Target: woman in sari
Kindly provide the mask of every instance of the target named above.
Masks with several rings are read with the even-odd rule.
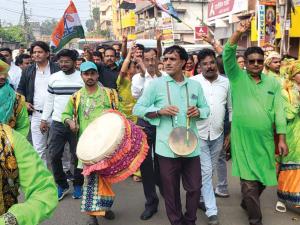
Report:
[[[283,84],[282,94],[285,104],[285,108],[287,123],[287,132],[286,136],[289,149],[289,154],[285,157],[279,159],[280,164],[279,168],[278,187],[278,201],[276,205],[276,210],[280,212],[286,212],[286,204],[294,208],[300,208],[300,60],[293,62],[291,66],[288,67],[287,72],[287,77]]]

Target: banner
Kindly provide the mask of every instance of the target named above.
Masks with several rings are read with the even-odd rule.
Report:
[[[173,6],[170,0],[148,0],[151,2],[160,9],[168,14],[174,18],[179,22],[182,22]]]
[[[162,39],[162,46],[165,48],[171,46],[175,44],[174,39],[173,25],[172,18],[168,13],[162,12],[162,28],[161,28],[163,36]]]
[[[265,37],[265,5],[258,5],[258,46],[262,47],[264,45]]]
[[[194,39],[195,41],[199,40],[203,40],[203,38],[201,38],[202,33],[203,34],[208,35],[208,26],[196,26],[194,30]]]
[[[225,0],[227,1],[221,0],[210,0],[208,4],[208,16],[207,20],[210,21],[227,16],[240,12],[248,10],[248,1],[244,0]]]
[[[55,53],[61,49],[70,41],[75,38],[85,38],[84,34],[84,30],[81,24],[79,16],[76,8],[72,0],[69,5],[65,11],[63,16],[55,28],[51,36],[51,39],[50,46],[53,52]]]

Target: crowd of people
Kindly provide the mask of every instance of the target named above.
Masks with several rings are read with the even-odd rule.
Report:
[[[82,171],[84,164],[77,158],[76,149],[78,140],[88,126],[107,109],[119,110],[129,120],[141,127],[147,136],[148,153],[139,170],[133,174],[134,180],[142,182],[145,199],[145,208],[140,216],[140,220],[148,220],[157,212],[159,201],[157,189],[165,201],[166,214],[171,225],[195,225],[197,209],[203,210],[207,216],[209,225],[219,225],[217,197],[228,198],[227,161],[232,159],[232,175],[240,177],[242,198],[240,206],[247,212],[250,225],[263,225],[260,197],[266,186],[278,186],[278,201],[274,207],[280,212],[285,212],[290,208],[300,208],[300,61],[292,58],[283,58],[275,51],[265,52],[259,47],[248,47],[243,55],[237,54],[237,44],[241,36],[250,27],[250,21],[246,20],[239,23],[236,30],[224,46],[210,36],[202,35],[203,40],[212,46],[189,55],[184,48],[177,45],[166,48],[162,53],[161,42],[162,34],[156,33],[157,48],[146,48],[140,44],[127,45],[127,37],[123,36],[122,43],[97,47],[85,46],[82,56],[72,49],[64,49],[52,55],[48,43],[36,40],[31,46],[27,55],[22,47],[14,62],[11,48],[0,48],[0,199],[0,224],[37,224],[51,216],[57,205],[70,191],[70,179],[73,184],[73,199],[82,199],[81,211],[88,215],[87,225],[99,225],[97,217],[101,216],[110,220],[116,217],[111,209],[114,199],[111,184],[98,174],[83,176]],[[179,127],[187,127],[189,132],[197,137],[196,149],[184,157],[175,153],[170,143],[173,131]],[[182,210],[180,194],[180,180],[186,192],[186,211]],[[18,204],[19,187],[25,193],[25,203]],[[213,176],[216,171],[217,185],[213,185]]]

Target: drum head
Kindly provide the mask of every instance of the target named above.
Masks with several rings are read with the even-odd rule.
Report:
[[[197,137],[192,130],[188,129],[185,127],[178,127],[174,129],[173,129],[170,135],[168,140],[169,146],[174,153],[180,156],[186,156],[192,153],[196,148],[198,143],[198,139]]]
[[[119,145],[121,143],[125,133],[125,126],[121,116],[115,113],[109,113],[105,113],[91,123],[84,131],[79,140],[77,147],[77,155],[80,160],[87,164],[93,164],[111,155]]]

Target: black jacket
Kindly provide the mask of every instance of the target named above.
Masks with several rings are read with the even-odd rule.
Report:
[[[33,104],[34,94],[35,85],[36,69],[36,65],[35,63],[31,65],[22,72],[22,74],[17,90],[17,92],[25,96],[26,102]],[[59,71],[60,69],[58,65],[54,63],[50,62],[49,61],[50,66],[50,70],[51,74],[52,74]]]

